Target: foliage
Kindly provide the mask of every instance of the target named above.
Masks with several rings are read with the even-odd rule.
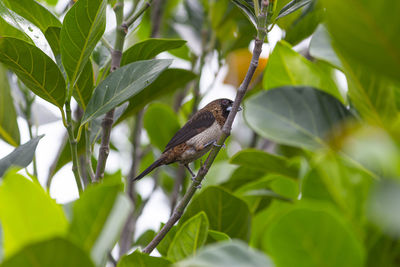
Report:
[[[164,1],[85,0],[73,1],[41,0],[0,0],[0,145],[10,148],[11,153],[2,154],[0,161],[0,266],[119,266],[317,266],[399,266],[400,202],[400,20],[400,2],[387,0],[270,0],[266,16],[262,16],[265,1],[255,0]],[[250,42],[263,31],[282,33],[279,41],[271,46],[270,57],[262,59],[243,104],[243,120],[237,120],[232,135],[216,158],[199,193],[194,195],[178,223],[170,229],[157,247],[159,257],[141,252],[164,226],[136,233],[144,211],[149,210],[157,193],[169,198],[171,212],[190,187],[185,170],[175,165],[164,166],[149,175],[155,179],[152,191],[132,184],[131,179],[154,161],[174,134],[210,96],[222,96],[218,89],[207,90],[205,85],[219,82],[221,68],[229,66],[227,83],[240,84],[251,61]],[[41,161],[43,155],[35,155],[36,146],[45,145],[41,124],[34,118],[39,98],[60,112],[58,124],[65,126],[67,135],[50,170],[47,183],[38,178],[37,161]],[[69,175],[76,177],[76,187],[82,189],[76,201],[61,205],[49,194],[53,176],[70,161],[74,165]],[[132,165],[112,174],[105,168],[110,148],[124,164]],[[125,127],[125,134],[117,133],[119,139],[133,145],[121,150],[108,135],[121,129],[116,125]],[[105,32],[110,7],[118,18],[109,32]],[[50,112],[44,108],[38,116],[46,119]],[[201,170],[201,166],[195,161],[194,170]],[[23,131],[28,125],[29,141]],[[209,72],[211,64],[216,78]]]

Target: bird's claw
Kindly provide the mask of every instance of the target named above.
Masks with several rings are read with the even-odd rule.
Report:
[[[202,185],[200,184],[194,187],[197,189],[201,189],[202,187]]]
[[[225,146],[226,148],[225,143],[221,145],[218,145],[216,141],[214,141],[213,144],[215,147],[220,147],[225,148]]]

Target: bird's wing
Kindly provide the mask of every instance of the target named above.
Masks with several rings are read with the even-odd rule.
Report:
[[[209,127],[215,122],[215,118],[212,112],[204,110],[205,111],[199,111],[175,134],[166,146],[164,152],[171,148],[176,146],[187,141],[196,135],[200,133]]]

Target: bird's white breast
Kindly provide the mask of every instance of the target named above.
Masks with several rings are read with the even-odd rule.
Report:
[[[216,120],[211,126],[202,132],[193,137],[187,141],[187,144],[196,147],[203,146],[217,140],[220,136],[222,134],[222,130]]]

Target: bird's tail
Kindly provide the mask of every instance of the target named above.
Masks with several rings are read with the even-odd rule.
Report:
[[[154,162],[147,168],[141,173],[136,177],[132,180],[135,181],[139,180],[144,177],[153,170],[158,167],[164,164],[164,160],[163,158],[159,158]]]

